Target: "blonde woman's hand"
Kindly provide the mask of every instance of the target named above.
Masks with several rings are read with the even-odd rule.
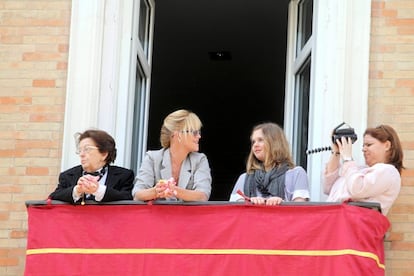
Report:
[[[161,179],[156,183],[155,188],[157,198],[170,198],[175,196],[177,192],[176,191],[176,183],[174,179],[175,178],[171,178],[167,180]]]

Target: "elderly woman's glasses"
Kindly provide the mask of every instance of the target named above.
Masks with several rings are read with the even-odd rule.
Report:
[[[201,137],[201,130],[184,130],[180,132],[183,133],[190,133],[194,136],[198,136],[199,134]]]
[[[98,147],[94,146],[86,146],[82,148],[78,148],[76,151],[76,154],[81,154],[82,152],[85,153],[90,153],[92,150],[99,149]]]

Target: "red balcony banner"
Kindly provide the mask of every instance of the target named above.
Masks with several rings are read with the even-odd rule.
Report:
[[[328,205],[258,206],[250,205],[143,205],[52,205],[28,205],[28,233],[25,275],[71,275],[163,275],[215,275],[361,275],[385,275],[383,238],[390,225],[388,219],[376,210],[344,204]]]

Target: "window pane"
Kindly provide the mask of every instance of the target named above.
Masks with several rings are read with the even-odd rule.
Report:
[[[295,106],[295,119],[294,138],[296,141],[296,163],[306,169],[307,167],[307,157],[306,152],[308,145],[308,127],[309,107],[310,85],[310,80],[311,72],[310,68],[311,62],[310,56],[306,61],[301,69],[296,76]]]
[[[149,36],[148,38],[149,32],[149,26],[150,20],[149,22],[150,7],[147,1],[148,0],[140,0],[140,8],[139,23],[138,36],[145,53],[148,59],[148,46]]]
[[[143,141],[142,126],[144,122],[145,118],[144,111],[145,113],[145,105],[146,91],[145,86],[146,80],[143,75],[142,71],[138,65],[136,76],[136,84],[134,106],[134,112],[132,140],[131,164],[131,168],[138,172],[138,169],[141,162],[141,158],[143,149],[142,150]]]
[[[311,36],[312,34],[312,27],[313,5],[313,0],[303,0],[299,2],[298,11],[298,22],[297,27],[298,25],[297,36],[298,40],[297,47],[297,52],[299,52],[304,46]]]

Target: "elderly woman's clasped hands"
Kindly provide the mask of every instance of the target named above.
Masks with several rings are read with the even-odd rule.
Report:
[[[96,192],[99,186],[99,176],[95,176],[87,174],[79,178],[77,183],[76,190],[78,193],[79,194],[92,194]]]

